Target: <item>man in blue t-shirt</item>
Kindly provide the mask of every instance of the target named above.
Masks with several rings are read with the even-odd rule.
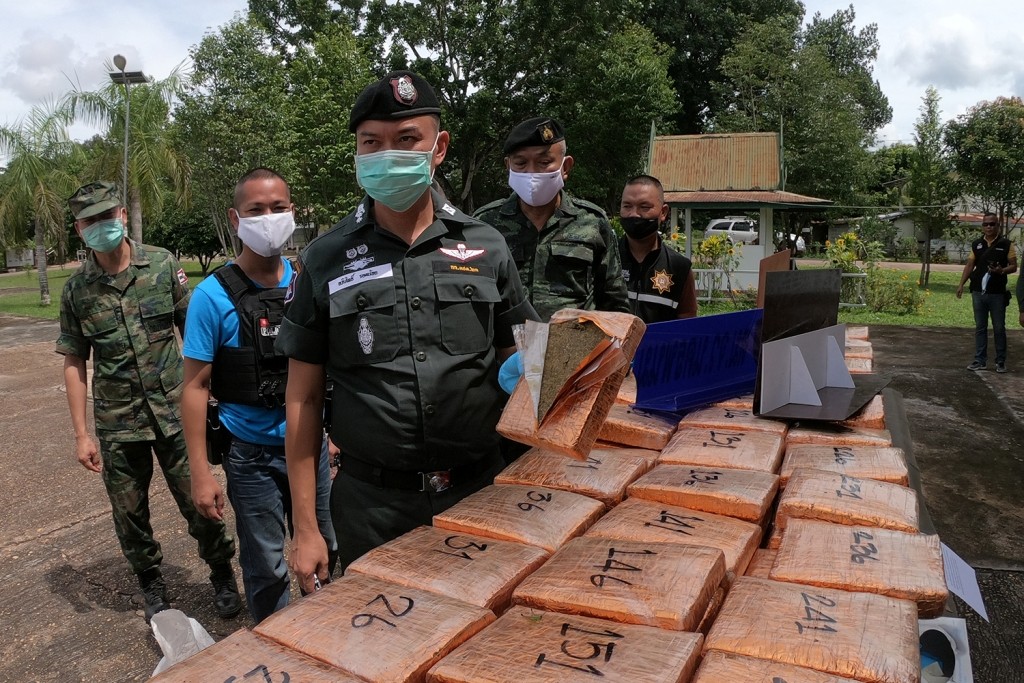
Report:
[[[227,214],[243,246],[237,259],[197,285],[189,305],[184,340],[185,372],[182,414],[192,476],[192,495],[199,513],[211,519],[222,519],[224,494],[209,466],[206,437],[207,406],[211,394],[219,400],[220,423],[233,437],[223,463],[230,502],[235,512],[243,579],[248,607],[256,623],[288,604],[291,589],[283,551],[292,508],[284,450],[285,428],[284,388],[286,360],[273,358],[273,340],[285,293],[293,278],[292,264],[280,255],[294,229],[294,210],[288,185],[280,175],[270,169],[258,168],[246,173],[235,187],[234,205]],[[318,464],[316,508],[320,531],[330,551],[336,551],[337,545],[330,516],[330,471],[325,440]]]

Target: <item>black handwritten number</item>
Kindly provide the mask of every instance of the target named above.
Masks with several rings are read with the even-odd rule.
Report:
[[[413,599],[403,596],[399,596],[401,600],[405,600],[408,603],[404,610],[399,612],[394,609],[387,597],[382,594],[378,594],[375,598],[365,605],[369,606],[376,602],[381,601],[384,605],[386,610],[394,617],[403,617],[413,608],[414,604]],[[396,628],[396,624],[381,617],[367,613],[361,613],[353,616],[351,620],[353,628],[363,628],[369,626],[375,621],[380,621],[392,628]]]
[[[836,463],[840,465],[845,465],[854,460],[855,456],[851,447],[845,446],[832,447],[833,449]]]
[[[663,510],[658,519],[659,523],[651,522],[645,522],[643,526],[648,527],[660,528],[686,535],[691,535],[687,529],[697,529],[694,525],[688,524],[685,520],[701,522],[705,520],[699,517],[675,515]]]
[[[290,683],[290,674],[287,672],[280,672],[281,676],[280,681],[275,681],[270,671],[266,666],[262,664],[243,675],[243,680],[255,677],[260,677],[266,683]],[[236,676],[232,676],[224,680],[224,683],[234,683],[239,680]]]
[[[736,447],[734,444],[741,441],[746,434],[741,432],[717,432],[710,430],[711,439],[702,443],[702,447],[719,447],[735,449]]]
[[[603,464],[601,461],[590,455],[585,462],[580,464],[572,464],[568,467],[575,468],[582,468],[595,470],[599,469],[599,465]]]
[[[614,571],[641,572],[641,568],[616,559],[614,557],[616,553],[626,555],[654,555],[658,553],[650,550],[630,551],[617,550],[611,547],[608,552],[608,557],[603,565],[593,565],[605,572]],[[605,574],[595,574],[590,577],[591,583],[597,587],[603,587],[606,580],[613,580],[628,585],[634,585],[623,579]]]
[[[874,557],[878,552],[877,547],[872,543],[866,543],[862,542],[874,540],[872,535],[866,532],[853,531],[854,543],[850,545],[851,555],[851,562],[863,565],[866,559],[878,561],[879,557]]]
[[[560,648],[563,653],[573,659],[582,660],[592,659],[601,655],[602,649],[604,652],[604,662],[608,662],[612,655],[615,643],[598,643],[589,641],[584,644],[591,648],[590,653],[581,655],[570,652],[569,648],[571,644],[569,640],[564,640]]]
[[[867,532],[859,531],[853,531],[854,540],[854,544],[859,543],[863,540],[867,540],[870,541],[874,540],[873,536]]]
[[[545,653],[541,653],[538,657],[535,663],[535,668],[539,668],[542,664],[549,664],[561,667],[572,669],[599,677],[605,676],[599,669],[592,665],[579,666],[571,664],[559,662],[549,659]]]
[[[731,410],[727,409],[725,412],[724,417],[728,419],[732,419],[736,417],[749,417],[751,414],[751,412],[747,410]]]
[[[565,636],[571,631],[591,635],[620,639],[624,637],[623,635],[608,629],[601,631],[593,631],[573,626],[569,622],[564,622],[561,628],[561,635]]]
[[[697,470],[691,469],[690,472],[689,479],[683,482],[684,485],[691,486],[702,483],[713,484],[718,481],[722,472]]]
[[[804,624],[799,621],[794,622],[800,634],[807,630],[812,630],[834,633],[838,630],[829,625],[838,623],[835,619],[823,612],[819,607],[836,607],[836,602],[822,595],[811,595],[801,592],[804,604],[805,616],[803,620],[812,624]]]
[[[861,489],[861,480],[851,477],[845,475],[841,475],[841,488],[836,490],[837,496],[841,498],[846,497],[862,500],[860,493]]]
[[[445,550],[438,549],[434,549],[435,552],[461,558],[472,561],[474,558],[466,551],[470,549],[482,552],[486,550],[488,546],[486,543],[480,544],[470,541],[465,541],[465,545],[456,545],[456,539],[460,539],[460,536],[449,536],[444,541],[444,545],[451,549],[462,552],[449,552]]]
[[[528,499],[535,502],[550,502],[552,499],[552,493],[542,493],[534,491],[530,491],[526,494]],[[531,503],[522,502],[517,505],[523,512],[527,512],[535,508],[544,512],[544,508],[538,505]]]

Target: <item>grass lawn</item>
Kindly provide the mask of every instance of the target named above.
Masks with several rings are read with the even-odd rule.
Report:
[[[969,295],[958,301],[954,296],[960,276],[960,272],[933,272],[922,312],[908,315],[877,313],[864,309],[840,308],[839,319],[842,323],[865,325],[899,325],[918,326],[973,327],[973,315]],[[60,294],[67,278],[75,271],[72,267],[48,270],[49,285],[53,303],[48,307],[40,307],[37,275],[35,271],[0,275],[0,313],[5,313],[54,320],[58,318]],[[197,285],[203,278],[198,262],[184,261],[182,265],[188,275],[191,288]],[[702,315],[737,310],[732,304],[702,304],[700,308]],[[1007,312],[1011,321],[1015,318],[1016,302],[1012,302]],[[917,278],[917,271],[900,271],[910,278]],[[1016,286],[1016,276],[1010,276],[1010,286]],[[211,268],[221,264],[218,260]]]
[[[47,273],[52,304],[47,307],[40,306],[39,284],[37,271],[0,274],[0,313],[54,320],[58,319],[60,298],[65,282],[76,271],[75,267],[67,266],[63,268],[51,268]],[[184,261],[181,264],[189,279],[189,286],[193,288],[204,278],[198,262]],[[221,261],[215,261],[210,270],[220,265]]]

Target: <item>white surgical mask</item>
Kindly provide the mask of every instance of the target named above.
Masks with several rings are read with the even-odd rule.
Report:
[[[292,210],[279,213],[272,213],[246,217],[239,215],[238,236],[242,243],[261,256],[268,257],[279,255],[288,241],[295,229],[294,217]]]
[[[531,206],[537,207],[546,205],[554,199],[565,185],[562,175],[562,164],[559,169],[550,172],[538,173],[522,173],[509,170],[509,185],[522,201]]]

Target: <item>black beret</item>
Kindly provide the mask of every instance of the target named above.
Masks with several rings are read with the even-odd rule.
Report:
[[[419,75],[409,71],[396,71],[388,74],[382,79],[366,87],[359,95],[353,107],[350,117],[349,130],[353,133],[363,120],[395,120],[415,116],[441,113],[440,105],[432,86]]]
[[[565,139],[564,130],[561,124],[555,119],[548,117],[534,117],[517,124],[510,132],[503,146],[503,152],[507,155],[520,148],[530,146],[546,146]]]

